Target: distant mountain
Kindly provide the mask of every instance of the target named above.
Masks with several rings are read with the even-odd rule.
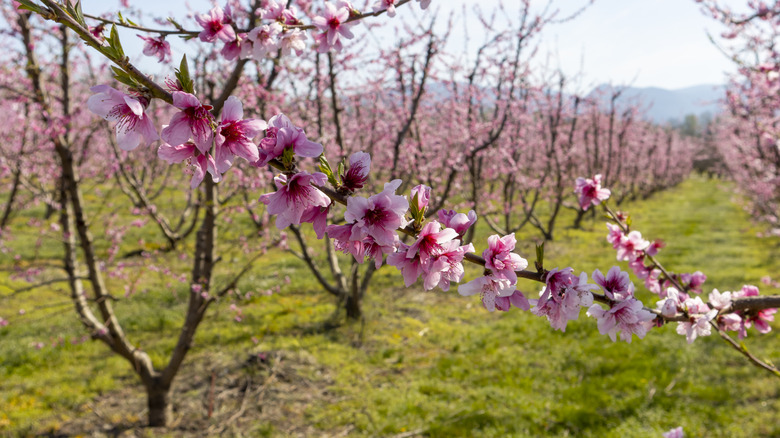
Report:
[[[675,90],[671,90],[655,87],[638,88],[634,87],[626,87],[620,98],[621,101],[639,100],[647,110],[647,115],[650,120],[661,124],[669,122],[681,122],[687,114],[700,115],[706,113],[714,115],[721,111],[720,101],[725,98],[725,87],[721,85],[699,85]],[[598,95],[600,91],[606,90],[605,97],[607,104],[610,94],[608,90],[613,87],[607,85],[599,85],[588,96]]]

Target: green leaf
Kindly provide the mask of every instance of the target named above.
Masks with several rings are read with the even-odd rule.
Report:
[[[536,245],[536,251],[537,261],[541,264],[543,264],[544,258],[544,247],[545,243],[543,242],[540,244]]]
[[[344,175],[345,173],[345,161],[343,160],[341,161],[340,161],[337,167],[337,172],[339,176],[340,177]]]
[[[111,66],[114,73],[114,78],[121,83],[125,84],[132,88],[139,88],[140,86],[135,79],[123,70],[115,66]]]
[[[334,175],[331,166],[326,158],[323,153],[319,158],[319,168],[327,177],[330,184],[334,187],[338,187],[339,185],[338,181]]]
[[[124,58],[125,56],[123,49],[120,42],[116,25],[113,25],[111,29],[110,36],[108,42],[109,42],[109,46],[113,49],[115,53],[118,58]]]
[[[194,94],[194,84],[190,76],[188,68],[188,63],[185,55],[183,55],[179,68],[175,70],[175,75],[184,92]]]
[[[43,14],[46,10],[29,0],[17,0],[20,4],[20,9],[28,10],[39,14]]]

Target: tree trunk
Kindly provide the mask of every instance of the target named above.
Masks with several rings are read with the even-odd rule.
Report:
[[[577,210],[577,215],[574,221],[573,226],[574,229],[582,229],[582,220],[583,220],[586,213],[586,211],[582,210]]]
[[[164,388],[158,385],[154,385],[147,387],[148,409],[148,422],[150,427],[166,427],[172,419],[172,406],[170,402],[170,388]]]
[[[360,298],[358,294],[349,294],[347,296],[345,305],[347,318],[353,320],[359,320],[362,314],[361,306],[361,302]]]

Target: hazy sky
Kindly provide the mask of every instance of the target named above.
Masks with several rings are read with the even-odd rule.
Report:
[[[540,50],[535,62],[561,68],[568,76],[581,75],[577,87],[587,90],[600,83],[629,84],[640,87],[653,86],[674,89],[700,84],[724,83],[725,72],[734,70],[733,64],[708,40],[707,31],[717,38],[723,29],[717,22],[704,16],[694,0],[596,0],[581,15],[570,21],[545,27],[540,41]],[[455,29],[472,28],[473,14],[462,15],[463,8],[469,13],[476,3],[486,11],[499,4],[499,0],[433,0],[430,7],[445,17],[455,10]],[[207,0],[133,0],[130,4],[148,11],[155,10],[162,14],[172,13],[193,29],[193,23],[184,19],[188,4],[205,12],[211,3]],[[81,0],[86,13],[112,10],[118,6],[118,0]],[[587,0],[555,0],[554,7],[560,8],[562,17],[587,4]],[[421,15],[418,6],[400,8],[395,20],[416,19]],[[140,41],[129,34],[122,39],[128,53],[139,53],[141,49]],[[464,32],[454,32],[452,47],[464,47]],[[171,37],[174,52],[183,50],[186,43]],[[737,9],[747,0],[728,0],[723,2]],[[471,46],[475,46],[480,42],[478,33],[470,33]],[[518,0],[504,0],[504,4],[510,12]],[[355,33],[366,32],[366,27],[355,27]],[[547,1],[532,1],[540,7]]]

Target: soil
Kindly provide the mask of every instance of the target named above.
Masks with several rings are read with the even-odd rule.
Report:
[[[335,401],[335,397],[327,391],[332,382],[325,368],[317,364],[315,359],[304,351],[270,351],[251,354],[243,358],[222,357],[218,355],[194,359],[177,378],[173,391],[173,420],[169,428],[151,428],[146,426],[146,398],[140,383],[127,385],[121,390],[102,395],[83,407],[82,415],[63,423],[57,431],[44,432],[40,436],[63,437],[79,436],[100,437],[157,437],[164,436],[187,437],[238,436],[283,436],[298,437],[321,436],[346,436],[353,429],[348,426],[342,430],[328,431],[316,429],[306,417],[306,408],[313,403],[329,403]]]

